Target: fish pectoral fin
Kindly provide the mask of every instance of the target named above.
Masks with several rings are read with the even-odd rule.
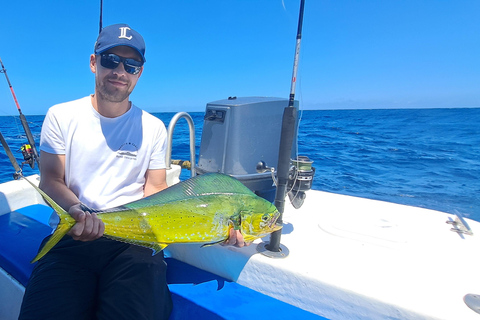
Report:
[[[141,242],[137,241],[133,242],[134,241],[130,242],[135,245],[136,245],[148,248],[153,250],[152,255],[153,256],[157,254],[167,247],[169,245],[167,244],[159,243],[145,242]]]
[[[167,247],[169,245],[168,244],[149,241],[142,241],[129,239],[110,235],[108,234],[104,234],[104,237],[114,240],[126,243],[128,243],[148,248],[153,250],[152,256],[157,254]]]
[[[241,216],[240,214],[236,214],[232,216],[231,216],[229,221],[231,226],[232,226],[234,230],[241,230]]]
[[[225,242],[225,240],[221,240],[216,242],[204,244],[200,247],[204,248],[202,247],[208,247],[218,244]]]

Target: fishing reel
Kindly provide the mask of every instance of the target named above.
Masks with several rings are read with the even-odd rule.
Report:
[[[24,164],[28,164],[33,169],[35,165],[35,161],[32,148],[30,144],[23,144],[25,145],[21,146],[20,150],[23,156],[24,160],[22,163],[22,168]]]
[[[291,159],[291,164],[288,175],[287,192],[289,198],[294,208],[298,209],[302,206],[306,196],[305,192],[312,188],[313,178],[316,169],[312,165],[313,161],[306,156],[298,156],[295,160]],[[256,167],[257,172],[262,173],[267,171],[271,171],[274,184],[278,185],[275,176],[275,168],[269,167],[261,160]]]
[[[288,176],[287,193],[292,204],[294,208],[298,209],[302,206],[306,196],[305,192],[311,189],[313,181],[313,177],[315,173],[315,168],[311,166],[313,162],[306,156],[298,156],[296,160],[291,160],[292,167],[291,165],[290,170]]]

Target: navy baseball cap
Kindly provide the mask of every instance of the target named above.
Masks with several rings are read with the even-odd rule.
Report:
[[[100,54],[114,47],[119,46],[128,46],[134,49],[139,53],[144,63],[146,61],[145,56],[145,43],[143,37],[139,33],[132,29],[126,24],[115,24],[103,28],[99,35],[95,44],[94,53],[96,54]]]

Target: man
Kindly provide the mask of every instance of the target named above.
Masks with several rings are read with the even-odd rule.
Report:
[[[102,238],[105,224],[92,212],[83,212],[81,204],[96,209],[104,209],[127,203],[155,193],[167,187],[165,166],[166,132],[164,124],[158,119],[138,108],[129,101],[129,97],[142,73],[145,60],[145,44],[141,35],[125,24],[116,24],[104,28],[99,35],[90,59],[90,67],[95,76],[95,93],[84,98],[54,106],[47,113],[41,133],[41,188],[71,215],[77,222],[71,230],[35,267],[26,290],[19,319],[168,319],[172,306],[171,298],[166,282],[166,266],[162,253],[153,256],[150,249]],[[240,233],[232,229],[230,237],[225,243],[241,247],[245,244]]]

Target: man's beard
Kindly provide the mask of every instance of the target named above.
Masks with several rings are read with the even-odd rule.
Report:
[[[106,101],[118,103],[123,101],[128,98],[131,93],[133,90],[133,88],[127,87],[129,89],[126,91],[121,91],[117,88],[113,87],[107,87],[106,82],[109,80],[106,78],[104,78],[104,81],[97,81],[96,84],[96,91],[101,99]],[[117,78],[111,78],[114,80]]]

